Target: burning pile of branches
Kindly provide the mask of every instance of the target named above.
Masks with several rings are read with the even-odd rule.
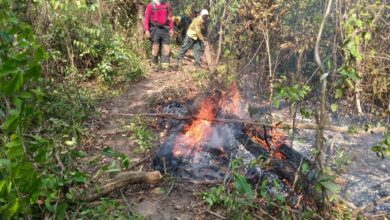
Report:
[[[304,162],[312,165],[312,163],[297,152],[284,144],[285,136],[281,130],[267,128],[238,122],[250,119],[245,103],[241,98],[240,93],[236,86],[231,86],[227,91],[214,91],[204,96],[198,97],[188,103],[181,105],[173,105],[162,108],[163,112],[171,113],[176,111],[182,113],[183,120],[171,119],[167,121],[172,124],[168,135],[154,156],[153,165],[155,169],[179,178],[209,180],[223,180],[228,173],[230,161],[241,158],[245,166],[244,171],[248,179],[253,178],[261,179],[263,175],[269,171],[274,173],[280,177],[280,182],[287,180],[292,186],[299,166]],[[269,158],[270,164],[268,170],[258,167],[251,167],[251,163],[260,157]],[[309,182],[309,178],[304,177],[304,182]],[[314,165],[309,167],[314,170]]]

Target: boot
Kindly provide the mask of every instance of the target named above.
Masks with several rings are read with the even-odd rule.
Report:
[[[159,70],[158,60],[158,56],[152,56],[151,61],[152,70],[155,72],[158,72]]]

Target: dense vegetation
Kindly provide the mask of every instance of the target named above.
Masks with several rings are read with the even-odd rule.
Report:
[[[77,202],[71,188],[87,182],[90,175],[79,171],[75,160],[86,155],[77,148],[85,129],[84,122],[93,114],[98,101],[117,94],[124,84],[141,78],[144,74],[141,61],[147,53],[148,43],[140,36],[138,10],[144,9],[140,1],[100,0],[79,0],[67,1],[45,0],[26,1],[0,0],[0,208],[0,215],[3,220],[22,217],[39,219],[48,218],[63,219],[67,211],[72,218],[82,215],[88,218],[96,218],[106,214],[125,219],[124,208],[113,202],[104,199],[99,206],[89,209],[83,205],[83,212],[75,211]],[[303,103],[308,100],[313,101],[320,93],[320,73],[329,80],[326,96],[329,105],[325,110],[331,112],[352,110],[356,114],[370,114],[383,121],[388,120],[390,111],[389,44],[390,29],[389,22],[390,9],[386,1],[335,0],[325,26],[320,44],[324,72],[319,71],[314,59],[316,38],[326,5],[326,1],[303,0],[297,1],[279,0],[275,1],[233,0],[185,1],[171,1],[175,15],[188,14],[191,8],[208,8],[211,12],[209,40],[214,47],[215,57],[218,63],[217,73],[230,80],[239,79],[245,74],[254,75],[257,92],[276,104],[279,99],[287,99],[295,111],[319,119],[320,115],[316,108],[307,108]],[[254,204],[230,199],[253,197],[252,190],[239,174],[235,173],[235,189],[230,191],[222,185],[202,195],[209,205],[223,204],[234,216]],[[374,149],[380,157],[389,156],[390,141],[389,133]],[[332,178],[324,171],[319,189],[336,193],[337,187],[331,182]],[[272,198],[282,211],[280,217],[286,217],[287,206],[282,198]],[[313,212],[302,213],[301,217],[317,215]]]

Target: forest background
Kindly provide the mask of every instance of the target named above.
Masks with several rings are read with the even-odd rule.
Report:
[[[87,183],[94,175],[78,171],[77,159],[87,155],[77,147],[85,136],[85,121],[96,114],[96,107],[99,102],[120,94],[127,85],[143,78],[148,69],[143,61],[149,54],[150,44],[143,36],[142,19],[146,2],[135,0],[71,0],[67,1],[45,0],[0,0],[0,214],[5,219],[26,216],[30,219],[43,217],[61,219],[65,216],[87,216],[102,215],[113,204],[102,199],[100,209],[92,208],[75,199],[70,188]],[[328,81],[326,93],[326,111],[357,115],[365,119],[374,117],[388,127],[390,108],[390,54],[390,28],[389,23],[390,7],[386,1],[362,0],[334,0],[323,30],[319,54],[322,59],[320,68],[314,59],[317,36],[327,5],[327,1],[303,0],[225,0],[191,1],[171,1],[174,15],[189,15],[192,8],[205,8],[210,9],[209,40],[215,52],[216,72],[229,82],[238,81],[247,73],[255,76],[254,91],[277,106],[279,100],[287,100],[291,105],[292,114],[299,112],[310,117],[316,117],[317,108],[309,108],[303,103],[319,103],[321,75]],[[389,156],[390,136],[388,132],[382,142],[372,148],[381,157]],[[366,127],[378,126],[367,122]],[[84,212],[79,212],[80,204]]]

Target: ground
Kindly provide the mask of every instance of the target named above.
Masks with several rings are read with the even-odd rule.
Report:
[[[97,172],[99,167],[109,163],[111,159],[102,155],[103,149],[108,146],[114,151],[122,153],[128,156],[134,164],[152,154],[158,146],[159,140],[152,144],[148,150],[140,151],[139,147],[131,137],[131,132],[127,129],[132,121],[132,117],[126,116],[122,116],[119,114],[137,114],[147,112],[152,108],[157,107],[152,103],[157,100],[181,99],[185,99],[197,93],[198,89],[190,73],[198,70],[187,62],[182,67],[185,71],[154,72],[147,68],[147,74],[145,78],[134,84],[130,84],[123,94],[119,96],[101,103],[98,110],[100,114],[89,122],[88,134],[94,134],[85,141],[85,149],[89,155],[87,162],[94,158],[101,159],[97,166],[88,168],[91,173]],[[136,204],[131,208],[134,212],[151,219],[205,219],[204,205],[196,194],[204,190],[205,185],[193,185],[168,180],[160,184],[139,188],[129,187],[122,190],[131,204]],[[134,169],[146,171],[150,170],[150,158]],[[153,130],[153,135],[157,137],[161,135],[158,131]],[[107,181],[107,177],[102,176],[102,181]]]
[[[131,168],[134,170],[151,171],[150,162],[151,156],[161,142],[159,137],[165,135],[158,129],[152,129],[156,140],[146,150],[142,150],[132,137],[132,133],[129,128],[133,118],[125,114],[134,114],[145,113],[156,107],[156,102],[173,99],[178,100],[184,100],[192,97],[199,92],[196,70],[188,61],[179,71],[159,72],[154,72],[147,68],[147,74],[145,78],[136,83],[129,84],[126,90],[119,96],[103,102],[98,106],[99,115],[90,120],[88,134],[84,142],[84,149],[88,154],[86,169],[91,173],[96,173],[101,166],[109,164],[113,159],[103,155],[104,148],[108,147],[129,157],[132,165],[144,159],[143,163]],[[342,151],[351,162],[337,168],[343,169],[339,172],[342,177],[342,195],[360,207],[389,195],[389,160],[380,161],[368,148],[380,139],[380,135],[352,136],[339,134],[337,138],[335,148],[332,155],[338,154]],[[133,204],[129,208],[134,212],[151,219],[216,219],[207,210],[206,206],[201,200],[199,194],[210,186],[206,185],[181,182],[166,178],[165,182],[154,185],[130,186],[112,194],[112,198],[123,198],[126,204]],[[296,137],[294,147],[306,155],[314,142],[314,131],[299,131]],[[287,112],[287,106],[275,110],[275,114],[284,119],[291,118]],[[331,141],[336,134],[328,131],[325,136]],[[389,205],[385,203],[379,211],[387,213]],[[100,181],[109,181],[110,175],[101,176]]]

